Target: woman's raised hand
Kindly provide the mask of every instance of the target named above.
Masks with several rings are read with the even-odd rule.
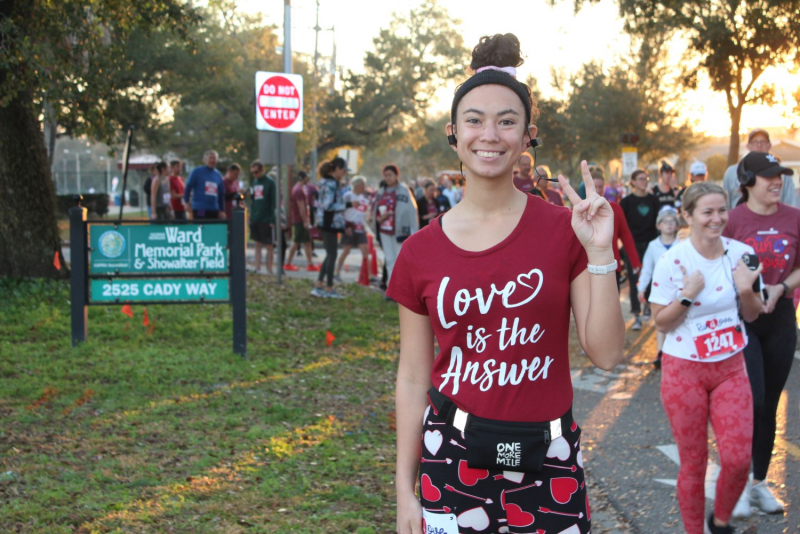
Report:
[[[591,249],[599,251],[611,249],[613,235],[614,219],[613,211],[607,200],[596,192],[594,181],[589,171],[587,162],[583,160],[580,165],[586,191],[586,199],[581,199],[563,175],[559,175],[559,184],[573,206],[571,223],[576,236],[587,251]]]
[[[682,295],[690,299],[694,300],[700,292],[704,289],[705,285],[704,276],[700,270],[696,270],[690,276],[684,266],[679,266],[683,276],[683,286]]]

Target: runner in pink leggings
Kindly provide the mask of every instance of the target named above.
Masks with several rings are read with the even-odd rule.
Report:
[[[753,409],[752,397],[742,352],[748,340],[743,321],[752,321],[759,315],[762,303],[753,287],[763,269],[749,270],[741,258],[746,254],[755,254],[751,246],[721,236],[728,219],[726,194],[719,185],[699,181],[688,188],[683,197],[684,216],[691,226],[691,237],[674,246],[659,259],[655,269],[650,299],[657,329],[666,334],[663,351],[661,395],[679,451],[681,464],[677,487],[679,505],[687,534],[725,534],[735,532],[728,523],[737,500],[747,480],[751,457]],[[707,423],[710,419],[718,445],[721,469],[717,483],[714,510],[704,522],[705,501],[704,484],[708,453]]]

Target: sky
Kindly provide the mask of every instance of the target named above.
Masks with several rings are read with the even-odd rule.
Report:
[[[585,5],[578,14],[573,13],[573,0],[564,0],[553,8],[544,0],[438,0],[453,17],[461,20],[464,42],[471,48],[482,35],[512,32],[520,39],[525,62],[518,70],[518,78],[524,80],[530,74],[537,78],[539,87],[545,96],[552,95],[551,70],[555,68],[570,73],[577,71],[583,63],[596,60],[611,64],[618,57],[631,53],[630,40],[624,32],[617,5],[613,0],[602,0],[594,6]],[[372,49],[372,40],[381,28],[388,26],[393,12],[410,10],[419,5],[422,0],[320,0],[320,28],[335,28],[337,63],[347,69],[360,71],[366,51]],[[694,122],[699,132],[714,136],[728,136],[730,123],[724,94],[711,91],[705,83],[699,89],[685,94],[684,115]],[[312,56],[314,49],[315,0],[292,0],[292,49]],[[762,106],[747,106],[743,112],[742,133],[756,127],[788,127],[792,121],[781,116],[781,109]],[[284,0],[238,0],[239,8],[251,13],[261,13],[267,22],[275,24],[282,32],[284,7]],[[764,74],[792,90],[800,86],[800,74],[791,75],[782,68]],[[322,31],[319,38],[319,51],[327,57],[332,52],[333,32]],[[455,83],[440,90],[438,108],[447,111]]]

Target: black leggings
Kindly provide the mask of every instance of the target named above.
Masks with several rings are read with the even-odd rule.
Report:
[[[641,306],[638,297],[638,290],[637,286],[638,278],[638,274],[634,274],[630,259],[626,262],[626,267],[628,279],[630,295],[631,313],[636,316],[640,315],[641,311]],[[644,255],[648,246],[648,242],[635,241],[634,244],[641,264],[643,264],[644,259]],[[645,298],[649,298],[650,288],[648,287],[645,294]]]
[[[754,322],[745,324],[749,342],[744,350],[744,354],[754,402],[754,428],[752,457],[753,463],[753,476],[755,480],[765,480],[771,459],[776,429],[776,416],[780,397],[789,375],[794,355],[797,339],[795,312],[792,299],[780,298],[772,314],[759,316]]]
[[[333,287],[333,280],[338,251],[338,234],[336,231],[328,230],[321,230],[322,238],[326,255],[321,267],[319,274],[318,281],[322,281],[327,274],[327,287]]]

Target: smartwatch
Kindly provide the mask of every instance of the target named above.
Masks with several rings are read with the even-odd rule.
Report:
[[[689,307],[693,304],[694,300],[684,296],[681,296],[680,300],[680,304],[685,307]]]

